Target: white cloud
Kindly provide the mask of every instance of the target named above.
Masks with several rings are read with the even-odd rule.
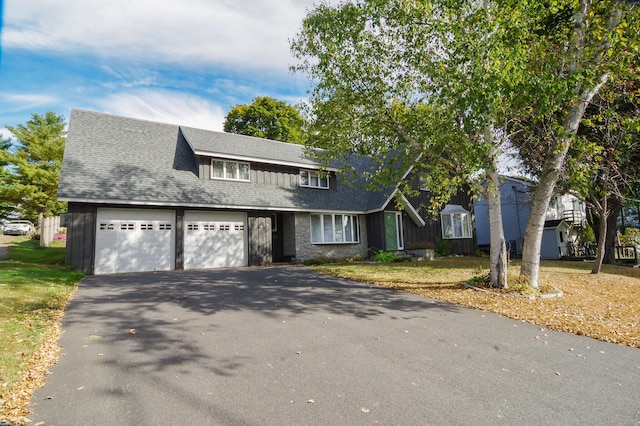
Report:
[[[50,105],[58,101],[58,99],[54,96],[43,94],[16,93],[0,92],[0,107],[4,114],[11,112],[20,111],[31,110]]]
[[[100,111],[129,117],[176,124],[211,130],[222,131],[223,122],[226,114],[222,107],[205,99],[192,95],[180,92],[160,91],[147,89],[130,92],[113,94],[104,99],[97,101]]]
[[[135,2],[128,0],[42,0],[36,1],[6,0],[3,41],[5,47],[65,53],[86,53],[115,58],[135,58],[166,63],[180,63],[184,66],[202,66],[221,65],[229,67],[244,67],[285,70],[292,61],[288,40],[294,37],[299,28],[307,8],[311,8],[313,0],[281,0],[274,2],[255,0],[236,1],[232,0],[142,0]]]

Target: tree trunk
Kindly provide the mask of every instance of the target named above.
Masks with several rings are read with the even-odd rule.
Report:
[[[608,199],[608,208],[609,212],[606,225],[606,238],[603,244],[598,238],[596,241],[598,245],[604,244],[605,251],[602,263],[605,264],[615,264],[615,247],[617,236],[617,220],[622,208],[621,200],[615,197]],[[600,218],[594,215],[590,215],[589,222],[597,239],[600,234],[600,229],[601,223]]]
[[[601,211],[596,212],[595,215],[599,220],[600,225],[598,234],[596,239],[597,245],[597,250],[595,262],[592,268],[591,274],[599,274],[604,256],[605,252],[606,240],[608,217],[607,196],[604,196],[601,202]]]
[[[490,267],[492,286],[499,288],[508,288],[508,282],[507,278],[508,270],[508,263],[502,218],[499,178],[496,170],[487,171],[488,188],[486,196],[489,210],[490,230]]]
[[[570,138],[565,138],[561,145],[562,149],[556,150],[547,160],[544,165],[540,180],[534,191],[531,203],[530,215],[526,226],[523,247],[521,270],[521,275],[527,277],[530,285],[534,288],[539,288],[539,269],[541,245],[547,210],[557,182],[563,164],[570,145]]]
[[[531,286],[535,288],[539,288],[539,276],[540,254],[544,225],[547,210],[567,154],[585,111],[587,105],[609,76],[605,74],[600,79],[599,83],[589,90],[585,90],[570,108],[563,124],[563,133],[556,148],[545,160],[539,182],[534,192],[531,207],[530,215],[525,232],[521,270],[521,275],[527,277]]]

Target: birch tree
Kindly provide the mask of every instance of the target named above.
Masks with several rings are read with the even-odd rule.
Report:
[[[530,137],[546,143],[540,143],[541,167],[540,178],[533,195],[530,218],[526,226],[521,274],[528,277],[533,287],[538,287],[541,241],[546,211],[559,179],[571,148],[577,139],[576,135],[588,105],[597,93],[617,76],[631,71],[638,72],[639,20],[637,8],[629,2],[579,0],[567,1],[549,1],[544,4],[551,13],[537,25],[538,41],[530,43],[533,54],[526,72],[527,78],[523,83],[523,92],[532,100],[529,112],[532,121],[545,124],[541,126],[529,126],[517,121],[512,122],[518,128],[520,138]],[[543,136],[539,133],[541,128],[545,129]]]
[[[491,231],[491,275],[493,286],[507,287],[507,259],[502,223],[498,175],[498,159],[508,138],[505,132],[509,118],[524,105],[516,87],[520,85],[527,60],[527,49],[519,40],[526,40],[514,17],[525,16],[525,6],[513,1],[511,9],[490,1],[460,1],[364,0],[334,6],[322,4],[308,14],[292,46],[293,53],[300,62],[296,69],[308,74],[315,84],[310,97],[310,116],[314,118],[310,137],[313,144],[328,149],[332,156],[354,152],[372,157],[379,164],[370,174],[373,185],[388,185],[400,181],[403,172],[415,164],[423,172],[422,179],[433,192],[432,213],[465,184],[488,199]],[[411,192],[404,181],[404,191]]]

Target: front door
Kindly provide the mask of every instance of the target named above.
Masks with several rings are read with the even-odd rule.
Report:
[[[249,266],[266,265],[273,263],[273,253],[272,216],[268,216],[264,217],[248,217],[249,241]]]
[[[402,216],[401,212],[384,212],[385,243],[385,247],[387,251],[403,250],[404,248],[403,230],[402,221]]]

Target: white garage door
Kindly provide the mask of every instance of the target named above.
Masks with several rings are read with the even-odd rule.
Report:
[[[210,212],[185,212],[184,269],[215,268],[224,267],[247,266],[246,221],[246,214],[242,213]]]
[[[123,272],[135,272],[174,269],[175,237],[175,213],[171,211],[136,209],[116,209],[102,208],[97,211],[95,274],[103,274]]]

